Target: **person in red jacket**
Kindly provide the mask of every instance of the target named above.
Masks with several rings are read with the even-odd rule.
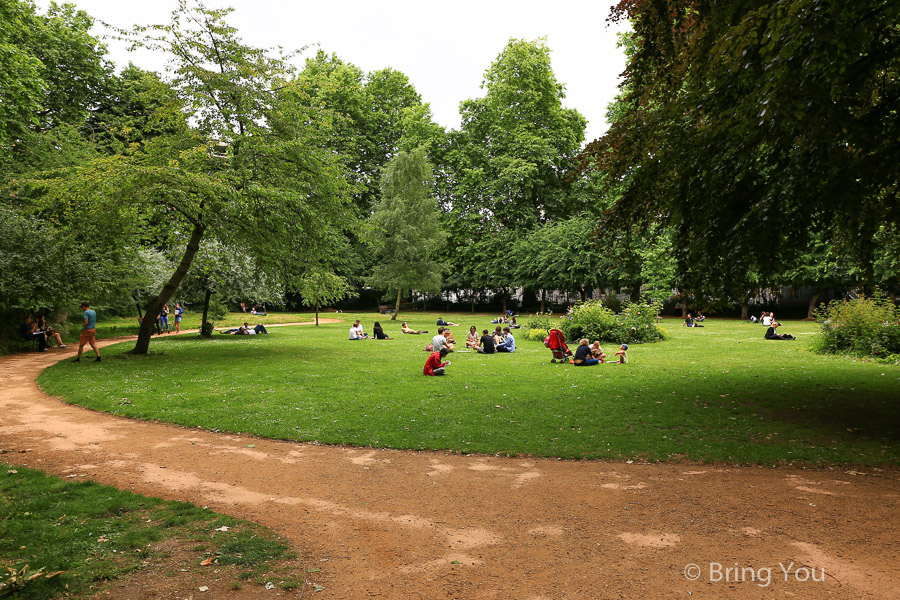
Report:
[[[445,367],[451,364],[449,361],[445,363],[440,361],[449,353],[446,347],[430,354],[424,366],[423,373],[427,376],[441,376],[445,374]]]

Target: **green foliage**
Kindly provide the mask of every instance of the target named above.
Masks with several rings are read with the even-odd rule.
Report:
[[[548,333],[548,328],[531,328],[524,331],[524,338],[531,341],[535,341],[542,342],[547,337]]]
[[[621,104],[608,134],[585,152],[624,181],[623,196],[615,210],[620,227],[653,219],[674,227],[674,248],[683,276],[689,272],[706,291],[727,287],[755,267],[764,280],[776,274],[821,231],[836,232],[841,253],[861,258],[862,265],[870,265],[874,236],[881,224],[900,222],[896,158],[900,152],[900,121],[895,100],[900,92],[900,56],[898,52],[900,3],[883,0],[824,3],[818,0],[754,0],[743,2],[704,2],[665,0],[657,2],[620,2],[614,10],[614,18],[628,19],[634,32],[626,39],[630,60],[623,78]]]
[[[571,343],[583,338],[618,343],[644,343],[665,340],[665,334],[656,323],[656,317],[659,312],[659,306],[653,303],[626,303],[625,308],[618,314],[597,301],[588,301],[574,306],[563,321],[560,328]]]
[[[352,288],[344,278],[327,271],[319,269],[312,269],[303,275],[298,284],[298,290],[302,297],[302,305],[315,308],[316,314],[316,324],[318,327],[318,315],[319,309],[340,301],[355,294]]]
[[[523,321],[522,326],[526,329],[537,329],[544,330],[545,332],[558,323],[558,319],[552,319],[549,315],[535,314],[522,319]]]
[[[392,293],[397,292],[397,302],[399,307],[400,294],[398,290],[413,288],[422,291],[435,292],[440,290],[443,264],[436,260],[436,256],[446,242],[447,235],[441,226],[440,215],[436,202],[428,193],[432,170],[421,148],[409,153],[401,152],[389,162],[382,176],[382,197],[370,219],[366,237],[376,256],[376,264],[367,282],[374,287]]]
[[[893,354],[900,353],[900,309],[889,299],[878,297],[863,297],[856,299],[834,301],[816,310],[816,318],[823,326],[814,344],[816,350],[823,353],[836,353],[847,352],[858,355],[869,355],[880,358]]]

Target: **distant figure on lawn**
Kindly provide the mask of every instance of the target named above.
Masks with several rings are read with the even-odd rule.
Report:
[[[387,340],[392,339],[387,335],[386,335],[382,327],[378,321],[375,321],[373,328],[373,333],[374,339],[383,340]]]
[[[448,321],[444,321],[442,317],[438,317],[437,321],[437,325],[440,326],[459,326],[459,324],[457,323],[453,323]]]
[[[770,326],[767,330],[765,335],[765,339],[770,340],[795,340],[795,337],[789,334],[778,334],[777,329],[781,324],[776,321],[772,320]]]
[[[773,319],[773,314],[763,311],[761,319],[762,325],[766,327],[770,327],[772,323]]]
[[[441,376],[445,374],[445,367],[451,365],[450,361],[445,363],[441,361],[448,353],[447,348],[442,348],[441,350],[431,353],[425,363],[423,373],[426,376]]]
[[[599,364],[600,360],[592,357],[591,348],[589,344],[589,340],[585,338],[580,340],[579,345],[574,353],[573,364],[576,366],[591,366]]]
[[[359,319],[357,319],[354,324],[349,331],[349,340],[359,340],[368,339],[368,335],[364,333],[361,323]]]
[[[703,325],[696,324],[693,318],[691,313],[689,312],[686,317],[682,326],[693,327],[703,327]]]
[[[401,326],[401,332],[405,334],[419,334],[428,333],[428,330],[414,330],[408,326],[407,322],[403,322]]]
[[[175,333],[178,334],[180,333],[180,327],[184,312],[184,310],[180,303],[176,303],[174,312],[175,320]]]
[[[480,339],[480,345],[477,350],[479,353],[486,354],[492,354],[496,353],[496,347],[494,338],[487,329],[483,329],[483,334]]]
[[[83,327],[80,335],[79,346],[77,356],[72,362],[79,363],[85,345],[89,344],[96,354],[95,362],[100,362],[101,358],[96,343],[96,312],[89,307],[89,303],[84,302],[80,305],[83,312]]]

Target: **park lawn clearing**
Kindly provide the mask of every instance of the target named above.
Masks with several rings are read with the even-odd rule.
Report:
[[[22,466],[0,463],[0,597],[11,590],[19,590],[16,598],[88,597],[110,586],[112,581],[146,588],[165,589],[167,579],[194,586],[234,590],[270,582],[280,589],[297,589],[304,583],[298,562],[286,543],[264,527],[189,504],[152,498],[85,481],[53,478]],[[119,597],[140,597],[141,593],[117,591]],[[22,580],[19,588],[14,580]]]
[[[103,363],[60,363],[46,370],[38,380],[44,390],[67,401],[119,415],[278,439],[363,446],[593,459],[722,461],[732,463],[793,464],[900,464],[897,438],[900,433],[900,368],[837,356],[820,356],[804,349],[817,327],[816,323],[788,322],[782,329],[799,337],[795,342],[766,341],[763,326],[735,321],[708,319],[704,328],[681,328],[679,319],[663,321],[671,340],[629,347],[629,365],[602,364],[590,368],[550,363],[550,352],[540,343],[518,338],[516,354],[452,353],[446,377],[426,378],[421,373],[438,312],[400,316],[414,327],[431,331],[426,335],[401,335],[398,322],[373,314],[340,314],[343,323],[277,328],[268,336],[216,336],[206,341],[193,334],[153,340],[149,357],[128,356],[131,342],[105,348]],[[394,340],[348,341],[348,328],[358,316],[369,333],[376,319]],[[469,325],[493,330],[489,315],[441,314],[462,326],[453,328],[461,349]],[[616,348],[604,343],[608,355]]]

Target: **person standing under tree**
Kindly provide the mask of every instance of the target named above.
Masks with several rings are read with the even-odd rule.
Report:
[[[96,356],[95,362],[100,362],[101,358],[96,343],[96,312],[89,308],[89,303],[84,302],[80,305],[83,312],[83,326],[80,337],[77,357],[71,361],[74,363],[79,363],[85,344],[89,344],[94,351]]]

